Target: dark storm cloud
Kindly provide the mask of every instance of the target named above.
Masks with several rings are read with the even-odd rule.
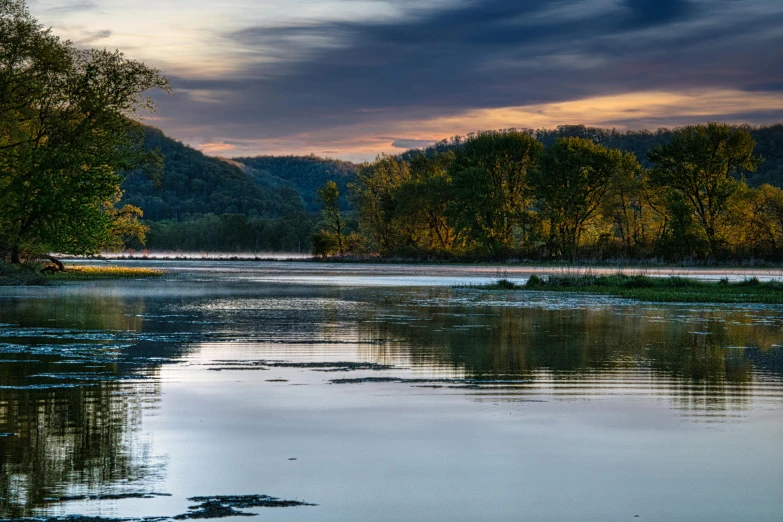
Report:
[[[193,124],[208,121],[231,128],[234,135],[261,138],[367,122],[403,120],[458,114],[471,109],[514,106],[563,101],[635,91],[699,89],[751,89],[783,82],[780,58],[783,54],[783,3],[760,0],[562,0],[477,0],[451,7],[432,8],[393,20],[362,22],[318,22],[284,26],[248,28],[225,36],[250,55],[275,58],[275,62],[250,66],[231,77],[218,80],[173,79],[181,94],[163,115]],[[190,100],[188,91],[221,91],[226,103],[199,103]]]

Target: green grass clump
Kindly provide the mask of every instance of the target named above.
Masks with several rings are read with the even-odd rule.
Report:
[[[64,271],[54,272],[46,275],[49,280],[77,281],[84,280],[116,279],[160,277],[164,274],[163,270],[138,267],[116,266],[91,266],[67,265]]]
[[[524,287],[528,290],[545,291],[563,291],[612,295],[639,300],[658,302],[694,302],[783,304],[783,281],[761,282],[755,277],[736,282],[729,282],[727,278],[717,282],[689,279],[677,276],[667,277],[650,277],[642,275],[628,275],[624,274],[600,275],[584,274],[580,275],[555,274],[545,277],[532,275]],[[491,288],[498,288],[495,284]]]
[[[783,304],[783,281],[760,282],[758,278],[754,277],[731,283],[726,277],[718,281],[705,281],[677,276],[665,277],[651,277],[643,275],[628,275],[619,273],[611,275],[579,274],[568,274],[558,273],[544,276],[532,274],[525,285],[520,285],[511,281],[504,277],[479,288],[489,290],[523,290],[587,293],[611,295],[638,300],[656,302],[750,303]]]
[[[506,278],[502,278],[497,280],[493,283],[485,287],[486,289],[499,290],[509,290],[518,289],[522,286]]]

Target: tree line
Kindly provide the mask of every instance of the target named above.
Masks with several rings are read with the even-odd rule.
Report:
[[[749,187],[744,176],[756,170],[762,159],[754,153],[755,143],[747,129],[720,123],[680,127],[648,152],[643,164],[634,153],[603,145],[588,137],[558,137],[545,146],[534,131],[513,130],[478,132],[452,144],[397,157],[384,155],[360,167],[349,194],[355,209],[353,215],[342,215],[324,186],[324,222],[312,241],[317,255],[356,253],[409,257],[525,259],[648,258],[719,260],[757,258],[780,260],[783,256],[783,191],[772,186]]]

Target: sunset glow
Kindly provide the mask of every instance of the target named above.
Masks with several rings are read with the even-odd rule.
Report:
[[[159,112],[146,122],[211,155],[314,154],[361,160],[485,128],[551,128],[569,123],[628,129],[653,129],[714,120],[734,123],[767,124],[783,120],[783,73],[778,62],[783,50],[783,5],[763,0],[718,1],[692,0],[585,2],[570,0],[558,3],[493,0],[446,2],[315,0],[214,3],[202,1],[138,2],[37,0],[30,7],[40,21],[81,46],[117,48],[160,69],[173,81],[175,96],[159,98]]]

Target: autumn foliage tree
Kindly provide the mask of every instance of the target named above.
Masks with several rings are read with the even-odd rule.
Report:
[[[557,136],[545,147],[539,139],[545,134],[514,130],[483,132],[396,157],[385,156],[360,168],[359,181],[352,188],[369,250],[387,255],[505,259],[509,257],[572,259],[591,257],[689,259],[713,259],[721,256],[783,258],[783,190],[767,185],[751,189],[743,177],[758,166],[753,140],[745,128],[712,123],[685,127],[667,133],[649,154],[649,168],[641,164],[636,154],[604,145],[614,134],[602,132]]]
[[[670,141],[659,146],[648,153],[648,159],[655,164],[649,179],[659,190],[676,192],[678,197],[689,206],[703,233],[712,256],[718,256],[725,240],[721,230],[722,222],[726,216],[731,197],[743,186],[743,173],[755,170],[760,160],[753,153],[755,143],[747,131],[718,123],[710,123],[706,125],[694,125],[679,129]]]

